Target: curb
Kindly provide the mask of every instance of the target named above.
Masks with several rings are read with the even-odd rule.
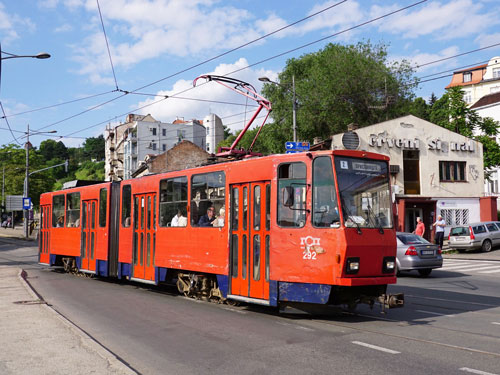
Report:
[[[96,353],[101,357],[108,362],[109,368],[124,374],[137,375],[138,373],[131,368],[125,363],[118,358],[118,357],[76,325],[69,320],[63,315],[46,303],[42,296],[40,296],[26,279],[27,273],[24,269],[19,270],[18,277],[24,287],[33,298],[35,300],[45,302],[40,304],[47,311],[54,316],[66,326],[74,335],[78,337],[83,347],[92,352]]]

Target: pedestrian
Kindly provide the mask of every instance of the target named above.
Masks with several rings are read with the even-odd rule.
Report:
[[[432,225],[436,228],[435,231],[435,243],[440,246],[439,247],[442,251],[444,235],[444,231],[446,224],[441,215],[438,215],[437,221]]]
[[[414,232],[415,234],[421,237],[423,237],[425,232],[425,226],[421,218],[419,217],[416,218],[417,222],[416,228]]]

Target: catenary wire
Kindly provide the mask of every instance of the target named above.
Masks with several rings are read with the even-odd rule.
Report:
[[[99,14],[103,32],[106,44],[109,59],[115,83],[116,90],[118,90],[119,89],[115,72],[111,55],[108,41],[101,11],[99,0],[96,0]]]

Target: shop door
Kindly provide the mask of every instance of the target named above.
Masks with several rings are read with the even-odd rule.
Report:
[[[405,231],[410,233],[414,231],[416,227],[416,221],[417,217],[420,217],[423,221],[423,212],[422,208],[406,208],[406,214]]]
[[[49,226],[51,214],[51,209],[50,205],[41,206],[40,223],[39,249],[39,263],[49,264],[50,254],[49,256],[50,240],[50,233]]]
[[[142,194],[134,196],[133,251],[133,278],[150,281],[154,282],[155,273],[154,270],[155,262],[156,232],[156,194]]]
[[[270,182],[244,183],[231,186],[231,241],[230,245],[231,251],[230,257],[231,261],[230,273],[231,277],[231,295],[257,299],[269,299],[269,258],[270,224]]]
[[[96,268],[96,240],[97,236],[96,231],[96,216],[97,200],[84,200],[82,203],[82,217],[81,221],[82,225],[81,234],[81,269],[84,270],[95,272]]]

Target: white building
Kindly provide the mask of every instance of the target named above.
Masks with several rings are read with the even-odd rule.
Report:
[[[132,173],[143,164],[148,156],[164,153],[183,140],[187,140],[201,148],[210,152],[215,152],[211,149],[223,139],[224,133],[221,119],[214,114],[207,115],[204,121],[209,125],[205,128],[202,121],[194,120],[185,121],[178,118],[172,123],[163,123],[154,119],[151,115],[141,115],[129,114],[125,123],[105,130],[106,149],[105,151],[106,159],[105,172],[107,181],[114,180],[128,179],[132,177]]]
[[[354,130],[343,134],[337,134],[332,137],[332,149],[356,149],[384,154],[390,156],[390,169],[392,190],[394,197],[397,229],[401,231],[414,231],[417,216],[423,218],[426,228],[426,238],[431,234],[430,226],[438,215],[442,215],[449,225],[459,224],[492,219],[493,213],[496,221],[496,200],[494,209],[488,206],[493,199],[483,196],[483,149],[481,143],[411,115]]]
[[[448,89],[452,87],[460,86],[464,92],[464,101],[470,105],[472,105],[485,96],[494,93],[500,92],[500,56],[491,58],[488,63],[454,72],[451,83],[445,88]]]

